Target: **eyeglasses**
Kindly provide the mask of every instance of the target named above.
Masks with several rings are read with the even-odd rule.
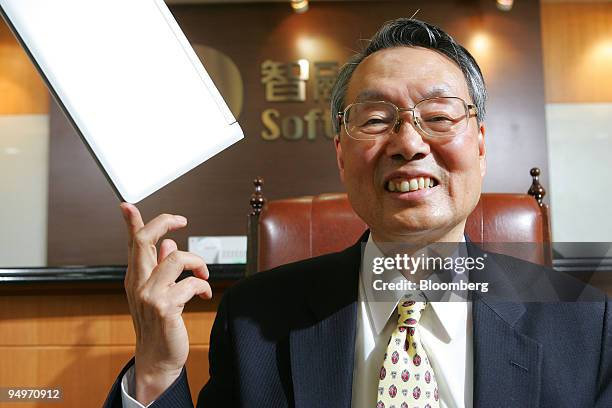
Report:
[[[435,97],[420,101],[412,108],[399,108],[391,102],[383,101],[361,102],[351,104],[345,108],[343,112],[338,112],[338,120],[342,119],[347,133],[350,137],[360,140],[372,140],[388,134],[391,130],[398,133],[403,121],[399,113],[406,112],[412,112],[412,123],[419,132],[432,138],[451,137],[465,130],[471,117],[477,116],[476,105],[468,104],[460,97]]]

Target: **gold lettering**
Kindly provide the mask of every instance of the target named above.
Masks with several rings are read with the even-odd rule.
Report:
[[[280,135],[280,129],[278,125],[274,120],[280,117],[279,111],[275,109],[267,109],[262,112],[261,117],[262,122],[266,129],[261,132],[261,137],[265,140],[269,141],[278,139]]]
[[[290,140],[297,140],[303,137],[303,122],[301,118],[296,116],[285,117],[282,121],[282,133],[284,138]]]
[[[310,109],[306,115],[304,115],[304,120],[306,121],[307,131],[307,139],[313,141],[316,137],[318,128],[317,123],[318,125],[318,120],[321,114],[321,109]]]
[[[302,116],[293,115],[291,116],[282,116],[279,110],[270,108],[265,110],[261,114],[261,120],[264,128],[261,132],[262,139],[269,141],[273,141],[282,138],[293,141],[304,138],[310,141],[315,141],[319,136],[332,141],[335,135],[332,126],[332,121],[329,109],[312,108]]]

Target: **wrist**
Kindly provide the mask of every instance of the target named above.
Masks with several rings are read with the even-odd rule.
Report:
[[[180,375],[183,369],[174,369],[170,370],[143,366],[136,363],[134,369],[135,388],[134,392],[134,396],[137,401],[144,405],[147,405],[159,398],[176,380]]]

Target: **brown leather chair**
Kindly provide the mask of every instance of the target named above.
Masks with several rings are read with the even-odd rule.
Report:
[[[341,250],[355,243],[368,226],[356,215],[344,193],[325,194],[270,201],[266,203],[261,190],[263,183],[262,179],[255,179],[256,192],[251,199],[253,210],[249,217],[249,238],[247,272],[251,273],[272,268],[287,263]],[[532,169],[532,185],[527,194],[484,193],[476,207],[467,220],[466,234],[471,241],[487,244],[485,249],[504,253],[542,264],[551,265],[550,231],[548,209],[542,201],[545,191],[539,183],[539,169]],[[521,243],[516,245],[495,245],[495,243]],[[537,243],[542,245],[526,245],[522,243]]]

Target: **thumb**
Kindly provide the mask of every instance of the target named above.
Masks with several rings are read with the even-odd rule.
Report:
[[[160,245],[160,247],[158,255],[158,264],[162,262],[169,254],[177,250],[178,248],[176,242],[171,239],[164,239]]]

